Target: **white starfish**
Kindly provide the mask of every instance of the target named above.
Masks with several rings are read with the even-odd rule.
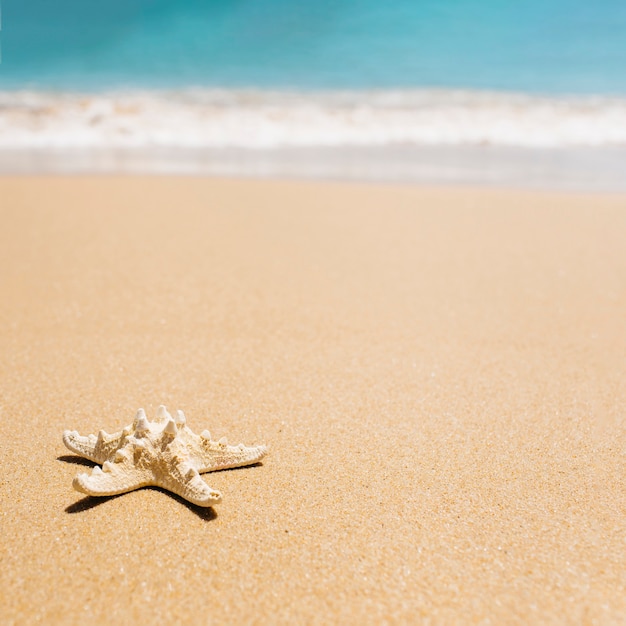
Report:
[[[207,507],[221,502],[221,494],[208,486],[198,474],[206,472],[249,465],[257,462],[267,454],[267,447],[263,445],[253,447],[228,445],[225,437],[215,442],[207,429],[198,436],[187,427],[184,413],[179,410],[175,420],[162,405],[158,408],[155,422],[149,422],[143,409],[139,409],[133,423],[111,436],[102,429],[98,435],[80,436],[77,431],[64,430],[63,441],[67,448],[78,455],[102,465],[94,467],[91,474],[81,473],[73,481],[74,488],[83,493],[94,496],[108,496],[120,494],[146,486],[157,486],[173,492],[197,505]]]

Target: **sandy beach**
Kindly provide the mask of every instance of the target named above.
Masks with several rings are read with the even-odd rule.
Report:
[[[626,196],[486,189],[118,176],[120,177],[0,177],[0,611],[2,624],[624,624],[626,608]],[[66,427],[84,434],[115,430],[129,423],[140,406],[152,417],[158,404],[185,411],[191,429],[271,448],[262,465],[203,475],[208,484],[223,493],[223,503],[205,510],[158,489],[143,489],[113,498],[86,498],[72,488],[73,476],[90,468],[66,451],[60,437]]]

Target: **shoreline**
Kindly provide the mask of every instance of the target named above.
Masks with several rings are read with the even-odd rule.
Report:
[[[473,185],[573,191],[626,192],[626,96],[577,95],[545,95],[457,89],[417,89],[301,91],[187,88],[167,90],[105,91],[101,93],[26,91],[0,91],[0,175],[28,174],[187,175],[398,183]]]
[[[128,175],[178,175],[277,180],[284,179],[368,183],[468,186],[573,192],[612,193],[626,193],[626,178],[623,174],[623,165],[626,161],[626,148],[579,148],[543,149],[478,146],[442,146],[436,147],[390,146],[386,147],[335,147],[255,149],[222,148],[212,149],[175,148],[79,149],[0,149],[0,176],[25,175]]]

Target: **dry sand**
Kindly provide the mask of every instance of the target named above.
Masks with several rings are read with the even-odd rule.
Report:
[[[2,623],[326,624],[341,623],[624,624],[626,614],[626,197],[504,191],[158,178],[0,178],[0,441],[1,467],[0,610]],[[185,410],[190,426],[238,442],[270,444],[270,454],[261,466],[204,475],[225,497],[215,510],[197,508],[161,490],[145,489],[110,499],[84,498],[71,487],[73,476],[83,470],[60,442],[64,427],[87,433],[122,427],[142,405],[151,417],[159,403]]]

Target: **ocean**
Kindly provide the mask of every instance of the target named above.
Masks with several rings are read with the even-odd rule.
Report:
[[[77,0],[24,0],[2,5],[2,62],[0,66],[0,150],[150,150],[301,150],[309,148],[351,150],[464,147],[542,150],[626,150],[626,2],[622,0],[420,0],[345,0],[339,3],[328,0],[110,0],[101,4]]]
[[[417,88],[476,89],[547,94],[585,94],[626,95],[626,2],[622,0],[425,0],[223,0],[109,0],[95,3],[82,0],[24,0],[3,3],[1,84],[7,88],[77,89],[210,87],[332,90]]]

